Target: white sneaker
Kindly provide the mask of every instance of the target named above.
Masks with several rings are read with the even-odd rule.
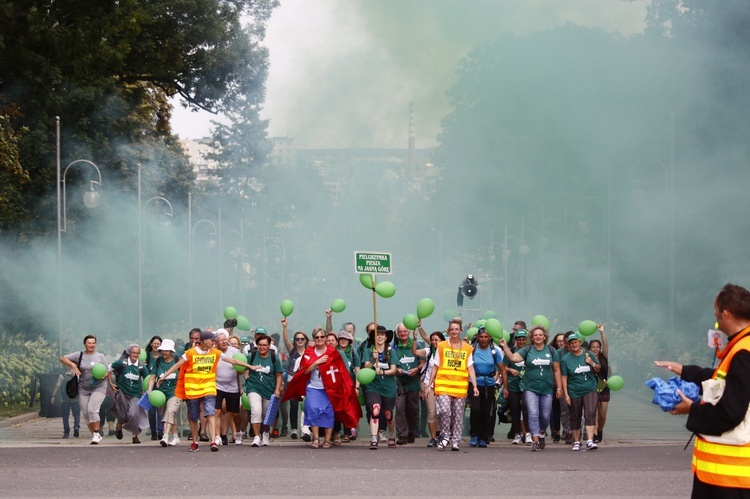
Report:
[[[270,436],[268,432],[264,432],[262,436],[262,446],[268,446],[269,444],[269,442]]]
[[[169,434],[164,434],[162,440],[161,438],[160,445],[163,447],[167,447],[169,444]]]
[[[598,445],[591,440],[588,440],[586,446],[587,450],[594,450],[598,449]]]
[[[99,444],[102,440],[103,438],[99,432],[94,432],[92,436],[91,444],[94,445]]]
[[[260,436],[256,435],[253,439],[252,443],[252,447],[259,447],[261,443],[261,441]]]
[[[235,444],[236,445],[240,445],[242,444],[243,432],[236,432],[238,433],[234,436]]]
[[[219,446],[223,445],[222,444],[222,441],[220,436],[216,436],[214,440],[214,444],[215,443]]]
[[[177,446],[180,442],[180,440],[178,436],[174,434],[174,438],[167,444],[170,446]]]
[[[516,434],[512,442],[512,445],[520,445],[522,442],[522,437],[520,434]]]
[[[297,439],[298,437],[298,430],[294,429],[291,431],[290,438],[293,439]]]
[[[530,433],[526,433],[525,438],[525,444],[532,444],[533,442],[533,441],[532,437]]]
[[[379,442],[387,442],[388,439],[386,438],[384,430],[380,430],[382,431],[378,431],[378,436]]]

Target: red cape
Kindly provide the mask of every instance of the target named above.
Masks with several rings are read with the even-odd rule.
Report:
[[[329,356],[329,361],[318,366],[326,393],[334,410],[336,420],[340,422],[347,428],[356,428],[362,415],[361,409],[351,377],[345,363],[335,347],[327,346],[325,354]],[[311,374],[304,371],[317,359],[314,346],[306,349],[302,356],[300,366],[295,373],[284,394],[282,401],[293,399],[301,400],[305,393]]]

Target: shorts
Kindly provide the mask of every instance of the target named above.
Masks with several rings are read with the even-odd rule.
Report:
[[[611,393],[609,388],[608,387],[603,390],[604,391],[598,392],[598,401],[601,402],[609,402]]]
[[[365,399],[368,406],[372,406],[376,404],[380,405],[382,411],[392,411],[395,406],[395,398],[384,397],[380,394],[373,391],[367,391],[365,394]]]
[[[215,407],[221,408],[223,401],[226,401],[226,412],[231,413],[240,413],[240,393],[225,392],[221,390],[217,390],[217,393],[215,403]]]
[[[189,421],[200,421],[200,405],[202,401],[204,416],[215,416],[215,406],[216,396],[208,395],[198,399],[188,399],[187,402]]]

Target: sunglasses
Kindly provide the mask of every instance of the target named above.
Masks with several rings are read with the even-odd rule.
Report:
[[[305,338],[303,337],[299,337],[295,338],[295,341],[305,341]]]
[[[323,339],[326,337],[322,335],[318,335],[313,337],[315,338],[313,339]]]

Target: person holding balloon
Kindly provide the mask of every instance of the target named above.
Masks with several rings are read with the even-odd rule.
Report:
[[[142,430],[148,427],[148,416],[146,412],[138,403],[142,393],[142,379],[148,375],[148,369],[140,359],[141,347],[136,344],[132,344],[127,348],[128,356],[120,359],[111,365],[112,372],[115,376],[115,383],[110,376],[109,383],[116,396],[112,410],[117,417],[116,431],[115,437],[119,440],[123,438],[123,428],[132,434],[132,444],[141,444],[138,436]]]
[[[362,359],[364,367],[375,370],[375,378],[367,386],[365,398],[370,416],[370,423],[371,437],[370,450],[377,450],[378,442],[379,420],[382,412],[387,423],[388,433],[388,448],[396,448],[395,431],[395,424],[393,413],[397,391],[396,377],[397,364],[389,346],[393,339],[393,330],[387,330],[379,325],[376,333],[374,328],[369,331],[367,346],[363,349]]]
[[[460,319],[454,319],[449,322],[448,331],[448,339],[438,344],[438,353],[432,360],[433,366],[429,385],[436,397],[436,406],[442,440],[436,446],[441,451],[451,444],[451,451],[459,451],[467,393],[470,381],[474,396],[479,396],[476,377],[473,365],[472,346],[461,339],[462,325]]]
[[[511,362],[506,354],[503,358],[503,362],[505,366],[505,375],[503,381],[503,394],[508,402],[511,418],[511,436],[513,445],[519,445],[523,442],[525,433],[524,422],[529,420],[525,405],[523,401],[523,389],[522,384],[525,371],[525,360]],[[525,347],[527,341],[528,333],[524,328],[514,331],[515,343],[511,350],[516,351]],[[529,432],[528,436],[531,437]]]
[[[163,436],[163,425],[161,419],[161,412],[158,407],[153,407],[148,411],[149,425],[151,436],[151,440],[160,440]],[[161,344],[162,340],[161,336],[155,335],[150,340],[145,350],[145,363],[150,373],[157,359],[162,358],[158,349]]]
[[[438,443],[438,424],[435,393],[430,388],[431,373],[435,368],[432,362],[433,358],[437,355],[437,348],[439,343],[446,340],[444,334],[440,331],[435,331],[428,337],[429,347],[422,349],[417,349],[417,330],[413,330],[412,353],[416,356],[425,358],[425,362],[422,367],[421,378],[420,396],[425,402],[427,410],[427,424],[429,431],[430,439],[426,447],[436,447]]]
[[[598,391],[597,422],[597,431],[594,437],[594,442],[599,444],[603,439],[603,431],[606,421],[608,406],[612,392],[606,382],[609,377],[608,350],[608,343],[603,324],[598,324],[596,329],[600,332],[601,340],[597,339],[589,340],[589,351],[596,357],[602,367],[598,373],[599,385]]]
[[[588,438],[586,450],[595,450],[599,447],[593,441],[596,428],[596,410],[598,403],[598,394],[596,390],[598,381],[596,375],[599,371],[601,366],[593,354],[582,349],[582,335],[573,332],[567,339],[571,350],[560,360],[562,379],[562,384],[565,400],[570,409],[570,423],[573,436],[573,451],[579,451],[581,447],[581,417],[584,416],[586,433]]]
[[[96,337],[92,335],[86,335],[83,341],[84,351],[71,353],[60,358],[61,363],[72,370],[73,374],[78,377],[78,392],[79,404],[84,422],[88,427],[92,434],[91,444],[99,444],[103,438],[100,431],[100,421],[99,410],[106,396],[107,388],[107,383],[103,383],[102,379],[109,378],[109,363],[105,355],[96,351],[97,341]],[[93,374],[96,367],[96,376]]]
[[[523,385],[524,390],[523,394],[529,418],[528,423],[528,428],[532,436],[532,451],[537,452],[545,449],[545,434],[551,415],[553,396],[560,398],[563,393],[558,352],[546,344],[547,332],[543,326],[533,326],[530,332],[531,336],[531,344],[520,349],[516,353],[511,351],[504,339],[500,339],[500,345],[510,362],[519,362],[523,360],[525,365]]]
[[[177,414],[183,400],[175,396],[175,387],[177,383],[177,373],[173,372],[167,377],[165,377],[159,389],[164,395],[165,403],[161,406],[162,415],[161,419],[164,426],[164,432],[159,444],[163,447],[170,446],[177,446],[180,442],[177,427]],[[174,341],[170,339],[164,339],[158,349],[161,354],[161,358],[156,361],[153,368],[149,370],[148,386],[149,400],[151,400],[151,394],[154,390],[157,379],[169,370],[176,362],[176,347]]]

